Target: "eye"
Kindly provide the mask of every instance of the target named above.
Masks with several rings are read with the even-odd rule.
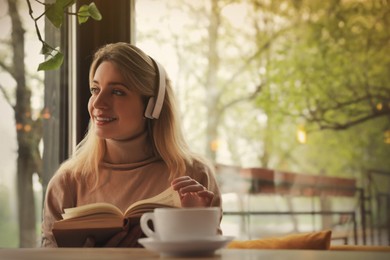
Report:
[[[90,88],[90,93],[93,95],[99,93],[99,88],[95,86],[94,86]]]
[[[112,92],[114,95],[120,96],[124,96],[125,94],[125,92],[121,90],[115,89],[113,89]]]

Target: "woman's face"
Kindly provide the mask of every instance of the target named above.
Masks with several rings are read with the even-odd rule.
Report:
[[[91,94],[88,105],[88,108],[91,120],[95,127],[96,134],[101,138],[107,139],[122,140],[130,139],[138,135],[144,131],[146,122],[144,118],[144,106],[142,100],[141,95],[131,90],[131,86],[126,82],[114,63],[106,61],[99,65],[95,73],[92,84],[90,88]]]

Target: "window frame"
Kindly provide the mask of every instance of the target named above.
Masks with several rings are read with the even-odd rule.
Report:
[[[76,2],[75,9],[78,10],[80,6],[94,2],[103,16],[102,21],[97,21],[91,20],[86,23],[81,25],[77,24],[76,18],[74,15],[69,22],[70,26],[69,45],[71,49],[67,51],[70,53],[68,64],[70,73],[69,78],[71,85],[69,89],[69,132],[68,136],[69,144],[69,155],[73,152],[76,146],[83,138],[88,128],[89,116],[87,107],[90,94],[88,86],[89,84],[89,69],[92,59],[93,53],[102,45],[119,41],[133,43],[135,33],[134,0],[116,0],[114,5],[112,2],[104,0],[80,0]]]

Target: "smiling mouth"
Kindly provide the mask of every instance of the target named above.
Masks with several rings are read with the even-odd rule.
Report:
[[[103,123],[111,122],[117,119],[113,117],[101,117],[95,116],[94,119],[95,117],[95,121]]]

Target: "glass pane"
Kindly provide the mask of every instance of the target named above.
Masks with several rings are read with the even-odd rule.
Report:
[[[165,66],[172,81],[180,104],[184,131],[191,147],[214,162],[222,191],[225,214],[222,223],[223,233],[243,239],[259,238],[290,233],[332,229],[335,243],[380,244],[386,242],[389,223],[383,220],[390,217],[389,209],[378,212],[389,199],[389,190],[381,192],[378,186],[388,187],[390,179],[389,142],[390,124],[388,118],[390,75],[387,70],[390,59],[386,52],[390,50],[389,21],[385,17],[390,8],[388,3],[352,1],[327,2],[319,1],[202,1],[181,0],[168,1],[138,0],[136,4],[136,44]],[[379,170],[386,181],[377,181],[367,169]]]
[[[1,113],[0,132],[2,137],[0,153],[0,208],[0,248],[9,247],[33,247],[40,246],[40,232],[43,190],[42,181],[46,179],[53,174],[50,164],[54,164],[58,168],[58,150],[54,150],[53,147],[58,147],[58,110],[53,111],[53,104],[60,104],[58,94],[52,95],[59,86],[53,83],[53,78],[58,78],[58,73],[49,73],[50,77],[46,77],[43,71],[38,71],[38,64],[43,62],[44,58],[40,53],[42,45],[39,41],[35,29],[34,22],[30,16],[27,1],[12,1],[0,0],[0,27],[2,32],[0,36],[0,54],[1,58],[0,67],[0,109]],[[41,15],[44,10],[43,4],[38,1],[30,1],[34,17]],[[43,38],[45,35],[45,28],[44,19],[39,19],[37,23]],[[52,160],[48,166],[47,157],[49,151]],[[45,90],[45,85],[48,81],[52,83]],[[56,138],[57,141],[47,142]]]

